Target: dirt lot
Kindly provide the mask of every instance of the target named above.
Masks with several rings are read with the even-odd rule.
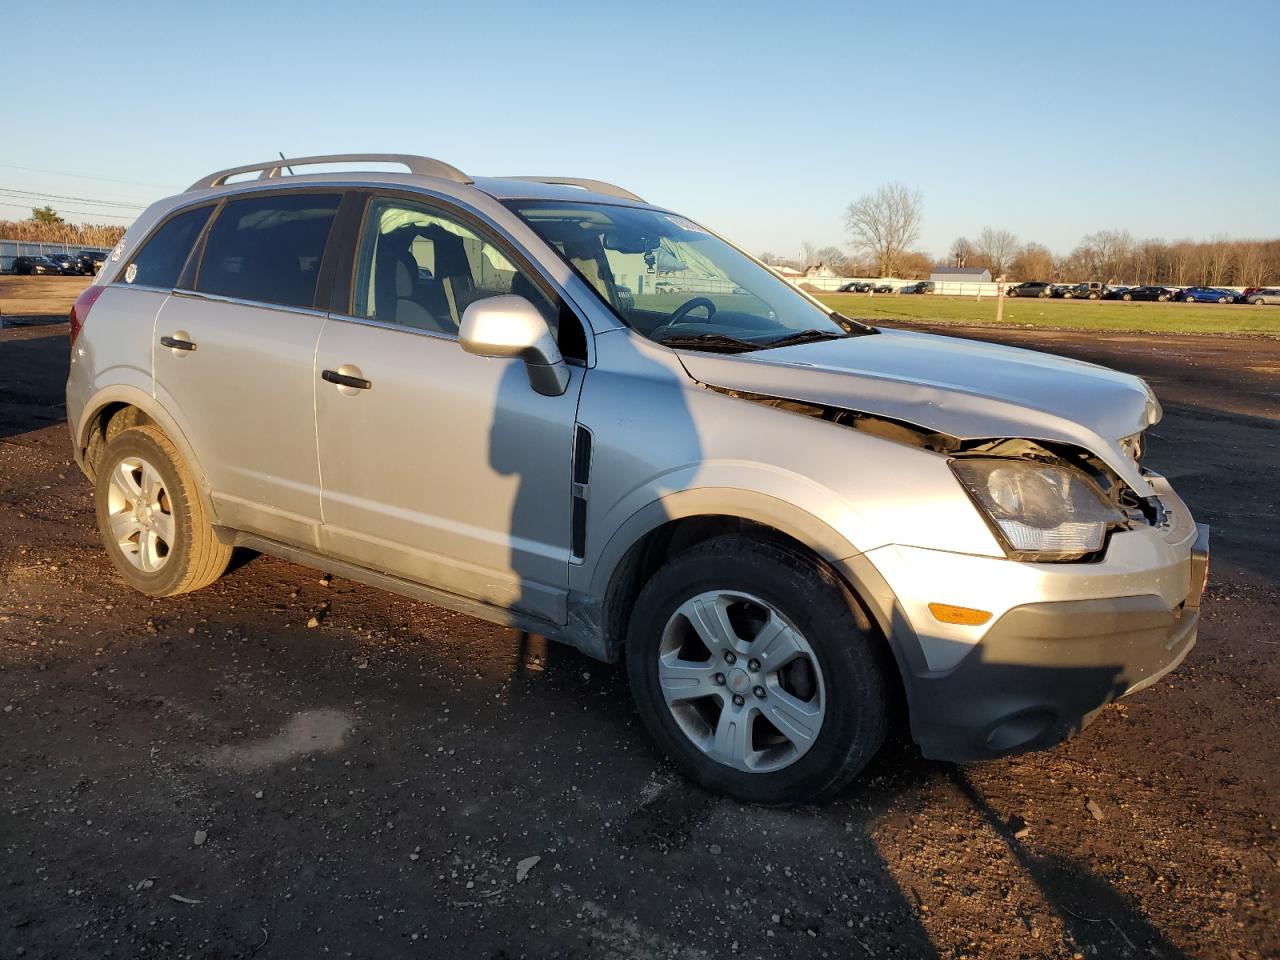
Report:
[[[923,761],[908,743],[891,743],[861,782],[828,806],[788,811],[750,809],[687,787],[652,752],[629,703],[622,671],[477,621],[268,558],[247,559],[209,590],[156,602],[129,591],[114,577],[94,531],[88,486],[70,462],[61,393],[67,356],[65,323],[0,329],[0,960],[16,957],[770,957],[1274,957],[1280,955],[1278,771],[1280,502],[1280,341],[979,331],[970,334],[1103,362],[1150,378],[1167,407],[1149,454],[1214,530],[1214,567],[1199,646],[1168,680],[1106,711],[1080,738],[1048,753],[960,768]]]

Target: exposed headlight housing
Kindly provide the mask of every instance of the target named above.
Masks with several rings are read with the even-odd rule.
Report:
[[[1079,559],[1102,549],[1109,525],[1126,521],[1123,513],[1106,499],[1099,487],[1083,472],[1071,467],[1018,459],[967,457],[950,461],[954,473],[997,530],[1011,559],[1038,561],[1065,561]]]

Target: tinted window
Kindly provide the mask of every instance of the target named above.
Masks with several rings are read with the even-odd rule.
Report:
[[[340,199],[339,194],[292,194],[234,200],[226,204],[210,228],[195,289],[212,294],[299,307],[313,307],[321,260]]]
[[[557,310],[531,279],[499,248],[464,223],[433,208],[405,200],[374,199],[366,214],[357,261],[352,314],[426,331],[457,335],[462,314],[472,302],[492,296],[518,294],[531,301],[543,314],[554,334],[558,322]]]
[[[212,210],[211,205],[180,214],[170,219],[155,232],[123,272],[122,276],[126,284],[170,288],[175,286],[192,247]]]

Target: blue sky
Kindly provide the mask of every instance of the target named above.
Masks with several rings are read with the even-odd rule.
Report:
[[[446,159],[473,174],[558,173],[610,179],[709,224],[755,252],[795,253],[802,242],[847,245],[842,214],[849,201],[891,179],[919,189],[925,202],[921,248],[941,256],[956,236],[999,226],[1064,253],[1091,230],[1125,227],[1138,237],[1280,236],[1280,2],[945,3],[812,5],[756,2],[611,4],[453,3],[132,3],[63,7],[23,3],[6,11],[0,49],[5,67],[0,112],[0,188],[84,199],[53,201],[64,209],[127,211],[90,205],[85,200],[145,202],[178,190],[211,170],[275,156],[347,151],[417,152]],[[0,217],[21,217],[26,211],[0,205]]]

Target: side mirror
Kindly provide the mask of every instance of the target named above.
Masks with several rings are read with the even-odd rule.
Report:
[[[496,358],[519,358],[524,360],[531,387],[541,395],[560,396],[566,391],[569,381],[569,371],[544,317],[532,303],[517,294],[484,298],[465,308],[460,325],[460,342],[463,350],[473,355]]]

